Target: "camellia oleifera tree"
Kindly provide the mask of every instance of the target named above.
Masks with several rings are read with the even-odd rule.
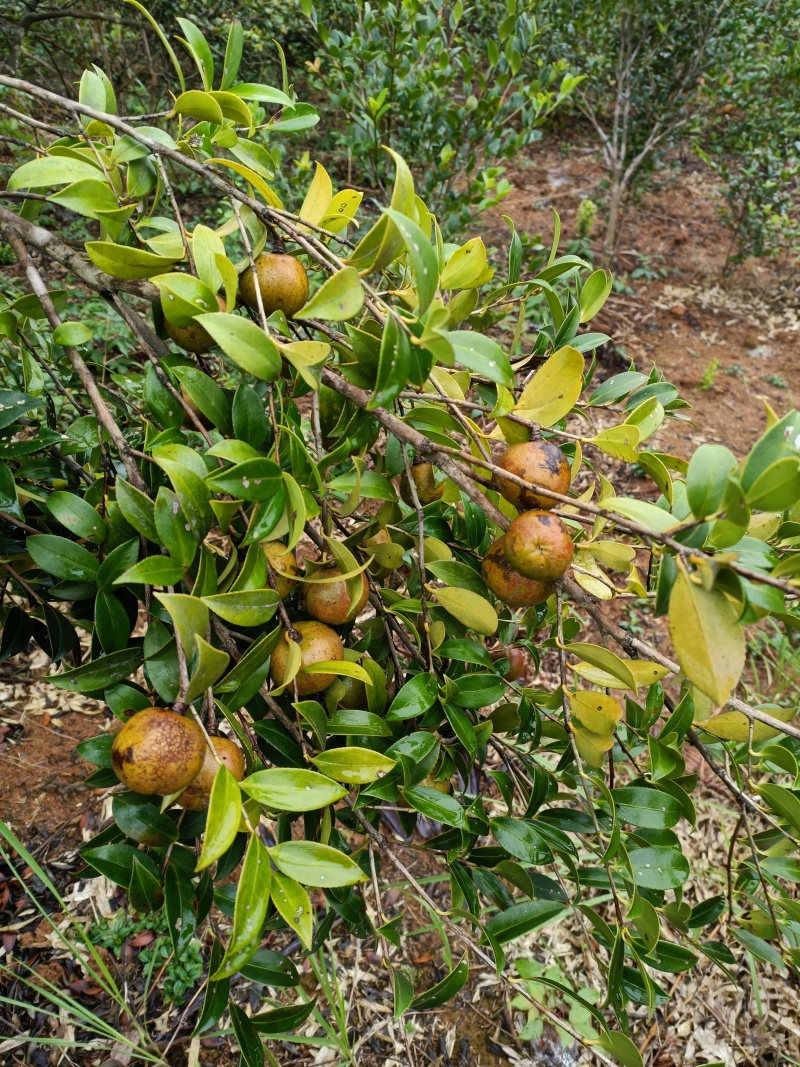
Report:
[[[334,921],[383,944],[398,1016],[442,1004],[465,984],[471,961],[490,965],[551,1022],[560,1018],[503,970],[505,945],[561,916],[574,921],[598,965],[589,1043],[599,1062],[642,1063],[627,1028],[632,1005],[652,1011],[666,996],[661,978],[710,960],[729,976],[744,952],[779,969],[800,962],[800,906],[789,889],[800,873],[795,708],[747,704],[742,685],[748,630],[767,616],[794,628],[800,568],[800,414],[767,412],[765,433],[745,457],[707,443],[688,462],[650,447],[664,419],[685,417],[676,390],[657,373],[626,372],[601,381],[594,352],[605,336],[582,330],[602,306],[612,279],[557,249],[533,277],[520,276],[521,244],[512,227],[507,267],[495,273],[480,237],[445,245],[400,156],[390,205],[359,223],[360,194],[335,189],[321,166],[300,205],[283,205],[271,187],[270,143],[316,117],[283,89],[236,81],[242,34],[234,22],[223,70],[216,72],[200,31],[184,19],[181,32],[203,87],[187,89],[176,57],[173,111],[155,120],[117,116],[113,88],[99,68],[86,71],[76,100],[6,75],[0,78],[21,127],[33,129],[30,157],[10,175],[0,225],[31,291],[0,311],[4,388],[0,396],[3,658],[23,653],[32,639],[53,658],[52,684],[105,700],[122,727],[83,744],[80,752],[99,767],[90,781],[113,789],[114,822],[83,849],[86,864],[126,888],[132,909],[165,909],[177,952],[223,901],[233,918],[211,949],[201,1033],[229,1014],[248,1063],[263,1062],[261,1035],[301,1024],[314,1006],[267,1008],[251,1018],[236,1002],[236,974],[276,977],[264,930],[292,929],[304,952],[324,940]],[[404,970],[401,918],[386,921],[380,898],[381,867],[424,898],[464,957],[437,986],[414,990]],[[729,873],[691,869],[679,835],[694,826],[697,775],[686,770],[685,750],[694,748],[728,790],[734,823]],[[63,278],[107,302],[129,327],[135,348],[123,371],[104,366]],[[450,908],[432,899],[410,870],[404,840],[422,815],[441,828],[424,845],[450,874]],[[189,215],[175,188],[187,174],[214,208],[213,226]],[[77,247],[42,224],[56,208],[85,229]],[[652,484],[644,495],[618,493],[627,465],[637,463]],[[614,612],[621,599],[641,622],[623,629]],[[659,616],[668,624],[672,645],[651,638]],[[298,977],[287,961],[279,985]]]

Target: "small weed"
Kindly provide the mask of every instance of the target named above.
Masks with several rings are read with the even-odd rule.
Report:
[[[657,280],[666,276],[667,272],[666,268],[654,266],[654,257],[640,254],[638,264],[631,272],[629,277],[633,280],[643,280],[648,281]]]
[[[708,391],[714,387],[715,379],[719,369],[719,359],[713,358],[704,368],[703,376],[700,383],[699,388],[704,391]]]
[[[564,976],[557,964],[546,969],[536,958],[521,958],[514,961],[517,972],[524,979],[528,994],[551,1009],[559,1005],[550,983],[564,983]],[[544,1029],[544,1017],[522,995],[511,1001],[511,1007],[527,1013],[527,1020],[518,1038],[524,1041],[534,1041],[542,1036]],[[592,1023],[592,1012],[583,1004],[577,1001],[572,1003],[569,1013],[569,1022],[575,1030],[588,1040],[596,1039],[597,1033]],[[586,1003],[594,1005],[600,998],[599,992],[591,987],[582,987],[577,991]],[[557,1027],[562,1045],[567,1048],[572,1042],[571,1035]]]
[[[734,363],[725,369],[723,373],[730,376],[734,376],[739,378],[746,382],[747,380],[747,369],[738,363]]]
[[[150,932],[155,935],[154,940],[140,950],[138,960],[149,980],[150,976],[164,968],[160,985],[165,1002],[180,1004],[201,978],[203,971],[203,959],[201,945],[195,938],[189,941],[179,957],[175,957],[165,911],[134,917],[124,909],[120,909],[112,921],[94,924],[88,931],[91,941],[119,956],[124,944],[142,933]]]
[[[773,386],[780,389],[784,389],[788,388],[788,382],[781,376],[777,374],[772,374],[764,377],[766,381]]]

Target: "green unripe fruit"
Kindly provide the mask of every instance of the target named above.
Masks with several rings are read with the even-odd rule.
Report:
[[[179,347],[186,351],[198,354],[204,354],[214,347],[216,342],[206,330],[198,321],[194,320],[188,325],[180,326],[170,321],[164,311],[163,316],[164,329],[171,340]],[[216,299],[221,313],[226,310],[226,303],[217,295]]]
[[[410,468],[420,505],[424,506],[441,498],[445,490],[444,482],[438,487],[435,482],[433,467],[430,462],[414,463]],[[410,507],[415,506],[407,473],[405,471],[400,475],[399,488],[399,493],[402,500]]]
[[[255,264],[258,282],[265,313],[269,315],[276,311],[283,311],[287,317],[291,317],[306,304],[309,294],[309,285],[307,272],[301,263],[293,256],[282,254],[263,253],[255,259]],[[241,301],[257,313],[259,309],[252,269],[248,267],[239,277],[239,294]]]

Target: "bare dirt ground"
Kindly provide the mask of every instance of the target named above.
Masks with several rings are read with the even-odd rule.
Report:
[[[628,214],[617,271],[630,291],[615,293],[594,325],[613,336],[617,351],[608,353],[597,379],[619,372],[630,359],[643,371],[655,363],[691,403],[693,424],[672,422],[661,431],[658,445],[686,457],[702,440],[725,442],[740,456],[760,434],[765,419],[761,396],[780,413],[800,401],[800,302],[776,264],[748,263],[723,282],[721,277],[730,235],[719,222],[714,184],[700,162],[675,160],[672,168],[659,174],[652,190]],[[100,732],[106,719],[99,704],[55,690],[39,680],[46,671],[43,657],[35,656],[17,665],[0,664],[0,813],[60,885],[67,885],[81,865],[75,850],[85,837],[103,827],[103,796],[82,784],[88,768],[74,752],[74,743]],[[707,961],[689,976],[658,975],[674,999],[649,1020],[643,1011],[634,1018],[631,1032],[649,1067],[694,1067],[702,1064],[765,1067],[800,1063],[800,993],[796,979],[762,967],[756,980],[739,953],[733,984]],[[457,1067],[570,1067],[591,1062],[590,1055],[562,1046],[552,1029],[534,1042],[518,1040],[525,1015],[510,1008],[508,993],[491,972],[479,969],[445,1011],[415,1016],[409,1037],[418,1066]],[[549,141],[511,169],[515,192],[485,219],[491,243],[504,247],[508,230],[500,215],[511,214],[520,230],[550,239],[553,205],[561,215],[565,240],[574,234],[576,208],[582,197],[600,198],[602,172],[595,155],[572,138]],[[343,937],[336,942],[337,971],[359,1067],[408,1063],[398,1025],[391,1022],[387,974],[374,948]],[[701,798],[698,829],[683,842],[709,880],[705,893],[724,890],[724,869],[735,816],[726,800],[709,788]],[[597,968],[571,919],[513,945],[511,954],[557,968],[568,982],[591,987]],[[30,964],[56,966],[47,951],[31,954],[38,919],[30,903],[36,880],[15,883],[0,868],[0,963],[6,963],[27,944]],[[439,936],[429,931],[406,941],[403,955],[419,988],[444,975]],[[231,1066],[238,1061],[226,1038],[193,1042],[184,1034],[169,1052],[169,1063]],[[59,1053],[13,1040],[31,1019],[17,1018],[17,1031],[0,1021],[0,1063],[56,1064]],[[304,1067],[345,1062],[331,1051],[278,1043],[273,1050],[279,1062]],[[383,900],[391,914],[404,911],[406,932],[425,930],[427,914],[392,889]],[[76,1053],[68,1062],[94,1067],[120,1063],[104,1054]],[[435,875],[436,863],[409,852],[406,858],[418,876]],[[93,993],[79,986],[80,975],[67,973],[69,987],[91,1007]],[[135,974],[136,946],[131,946],[119,977]],[[447,885],[435,882],[431,890],[447,906]],[[303,988],[314,993],[316,981],[305,965]],[[631,277],[640,268],[658,273],[656,278]],[[723,940],[726,931],[713,928],[708,935]],[[566,1015],[568,1006],[553,999],[552,1006]],[[690,884],[687,899],[698,900]]]

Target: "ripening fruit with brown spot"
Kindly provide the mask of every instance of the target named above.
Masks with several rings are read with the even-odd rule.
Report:
[[[342,625],[354,621],[363,609],[369,598],[369,586],[366,576],[363,572],[360,576],[361,590],[355,605],[350,608],[350,598],[346,581],[303,583],[300,593],[300,602],[304,611],[314,619],[332,626]],[[339,576],[343,573],[337,566],[319,571],[316,576],[327,578]]]
[[[262,542],[262,548],[268,561],[272,568],[273,577],[276,591],[282,600],[286,598],[298,582],[285,575],[296,575],[299,571],[295,555],[281,542],[277,541],[270,542]],[[272,588],[269,582],[267,587]]]
[[[506,658],[509,662],[509,668],[508,673],[504,676],[506,681],[513,682],[517,680],[525,673],[527,665],[527,660],[522,650],[516,647],[498,650],[492,653],[492,660],[495,661]]]
[[[513,568],[505,556],[505,536],[496,540],[487,551],[482,564],[482,576],[489,590],[500,600],[513,609],[526,607],[546,601],[554,590],[552,583],[526,578]]]
[[[214,347],[216,342],[201,324],[195,320],[185,326],[180,326],[170,321],[164,313],[163,318],[164,329],[171,340],[179,347],[186,351],[198,354],[204,354]],[[218,294],[216,298],[221,313],[226,311],[225,301]]]
[[[157,708],[148,708],[133,715],[114,738],[111,751],[112,766],[121,782],[135,792],[145,795],[168,795],[184,789],[198,774],[203,764],[206,742],[202,731],[195,721],[169,710]]]
[[[344,651],[342,642],[338,634],[328,626],[318,621],[307,620],[293,624],[300,637],[301,670],[315,663],[342,660]],[[298,695],[302,697],[323,691],[336,680],[333,674],[300,674],[295,679]],[[287,636],[282,634],[272,654],[270,665],[270,674],[273,682],[277,685],[283,684],[289,652]]]
[[[307,272],[301,263],[293,256],[282,254],[263,253],[255,259],[255,264],[264,310],[267,315],[277,311],[283,311],[287,317],[291,317],[305,305],[309,296],[309,285]],[[239,296],[246,305],[258,313],[259,309],[252,269],[248,267],[239,277]]]
[[[554,581],[562,576],[570,565],[574,552],[574,546],[567,528],[560,518],[545,510],[523,512],[511,524],[503,539],[505,556],[513,568],[525,577],[544,582]]]
[[[195,811],[207,811],[214,781],[221,761],[239,782],[244,777],[245,765],[244,755],[241,748],[229,738],[218,736],[211,738],[212,750],[206,742],[203,763],[199,772],[176,801],[181,807]]]
[[[435,482],[433,466],[430,462],[414,463],[410,469],[421,507],[441,498],[445,490],[444,482],[437,486]],[[407,473],[405,471],[400,475],[399,486],[399,493],[402,500],[411,508],[415,506]]]
[[[527,481],[535,483],[565,496],[570,486],[571,476],[570,468],[567,458],[558,446],[549,442],[539,440],[511,445],[498,461],[498,467]],[[501,494],[511,503],[521,511],[536,509],[544,510],[553,508],[559,502],[503,478],[501,474],[495,474],[496,484]]]

